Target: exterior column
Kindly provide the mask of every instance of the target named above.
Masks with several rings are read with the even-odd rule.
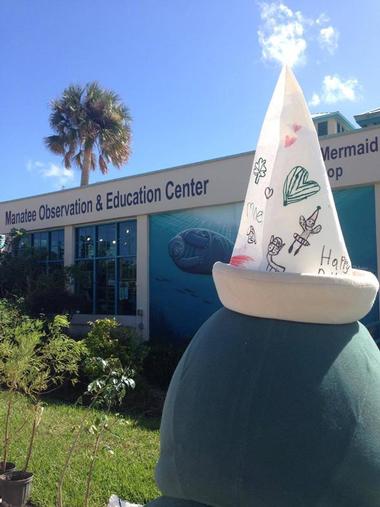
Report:
[[[67,267],[73,265],[75,261],[75,226],[69,225],[64,227],[64,266]],[[67,288],[70,292],[74,293],[75,288],[73,283],[69,283]]]
[[[377,258],[377,274],[379,278],[380,268],[380,183],[375,183],[374,187],[375,189],[375,212],[376,234],[376,238]],[[379,317],[380,315],[380,297],[379,299]]]
[[[136,317],[137,329],[140,330],[143,340],[149,340],[149,215],[141,215],[137,217],[137,269],[136,282],[137,300]]]
[[[64,227],[64,266],[70,266],[74,264],[75,260],[75,226],[69,225]]]

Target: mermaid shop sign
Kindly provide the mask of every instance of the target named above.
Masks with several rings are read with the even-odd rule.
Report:
[[[320,140],[321,150],[330,182],[333,187],[339,187],[374,183],[380,180],[379,170],[380,162],[380,128],[366,128],[328,137]]]

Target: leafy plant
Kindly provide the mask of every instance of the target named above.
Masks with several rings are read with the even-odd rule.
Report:
[[[46,263],[46,250],[30,248],[27,243],[26,231],[13,229],[8,237],[5,252],[0,254],[0,297],[15,301],[22,307],[23,311],[31,315],[73,312],[78,308],[78,297],[72,293],[69,289],[74,277],[78,273],[78,269],[68,268],[58,265],[49,268]]]
[[[41,393],[58,386],[67,378],[75,384],[80,362],[84,352],[84,347],[81,342],[77,342],[66,336],[63,331],[69,324],[66,316],[56,316],[47,326],[43,320],[30,318],[19,314],[16,321],[0,339],[0,382],[8,388],[7,408],[5,422],[3,446],[3,466],[5,471],[10,446],[12,438],[11,423],[15,393],[20,392],[32,399],[35,403],[32,433],[27,453],[26,466],[28,465],[31,454],[35,436],[43,410],[37,400]]]
[[[114,358],[106,360],[101,358],[93,358],[90,360],[94,363],[94,371],[99,371],[99,376],[89,384],[85,393],[84,397],[90,398],[89,408],[97,407],[105,409],[107,415],[112,408],[121,404],[128,390],[135,388],[135,382],[133,378],[134,371],[123,368],[119,360]],[[99,419],[97,419],[89,425],[90,431],[95,437],[91,457],[84,500],[84,506],[88,507],[92,479],[93,475],[94,465],[99,449],[102,437],[105,431],[109,429],[107,416],[103,416]],[[86,428],[88,414],[85,413],[74,435],[74,437],[67,454],[63,469],[60,475],[60,479],[57,486],[57,507],[63,507],[63,488],[64,480],[74,453]]]
[[[133,370],[133,376],[137,375],[141,372],[144,358],[146,353],[146,345],[139,342],[141,341],[134,330],[122,327],[115,319],[100,319],[90,323],[91,328],[84,340],[88,351],[89,358],[85,364],[85,369],[90,379],[96,379],[102,372],[98,369],[99,363],[92,358],[113,359],[118,359],[122,367],[130,371]]]

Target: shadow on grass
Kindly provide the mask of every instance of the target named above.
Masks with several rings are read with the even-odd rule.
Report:
[[[139,427],[151,431],[156,431],[160,429],[161,411],[155,411],[159,413],[152,414],[138,409],[138,407],[129,407],[126,405],[117,410],[111,411],[111,413],[118,414],[132,421],[135,427]],[[51,395],[42,396],[44,402],[47,406],[56,407],[74,408],[78,410],[88,410],[88,406],[73,402],[69,402],[55,397]],[[102,409],[92,409],[98,412],[102,412]]]

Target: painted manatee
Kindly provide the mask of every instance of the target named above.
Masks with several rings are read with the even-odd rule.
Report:
[[[213,265],[217,261],[228,263],[231,257],[233,249],[233,243],[222,235],[207,229],[193,228],[181,232],[171,239],[168,245],[169,254],[177,266],[184,271],[195,274],[211,274]]]

